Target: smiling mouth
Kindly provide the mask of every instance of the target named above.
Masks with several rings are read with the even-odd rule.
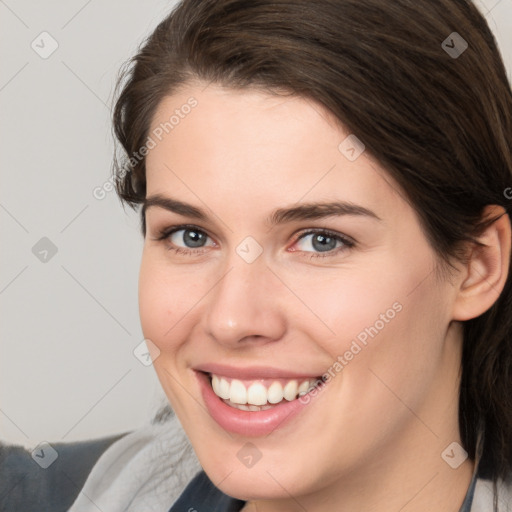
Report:
[[[261,379],[247,380],[235,379],[219,375],[208,373],[209,381],[215,395],[230,407],[245,411],[251,411],[255,412],[270,409],[286,401],[290,402],[306,394],[317,386],[319,381],[323,383],[320,377],[316,377],[296,379]]]

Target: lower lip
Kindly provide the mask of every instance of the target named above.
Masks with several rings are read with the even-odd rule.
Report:
[[[199,380],[202,394],[204,400],[207,408],[212,418],[225,430],[237,434],[254,437],[265,436],[282,427],[289,422],[306,407],[309,405],[309,400],[305,403],[297,399],[289,402],[285,400],[279,404],[269,409],[261,411],[244,411],[231,407],[225,403],[214,393],[210,383],[209,376],[201,372],[195,372]]]

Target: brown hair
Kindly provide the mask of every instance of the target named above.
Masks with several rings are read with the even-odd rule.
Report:
[[[311,99],[329,109],[343,126],[365,143],[366,149],[396,181],[419,216],[428,239],[443,261],[459,256],[460,245],[473,240],[493,219],[483,222],[482,213],[485,205],[502,205],[509,215],[512,201],[506,192],[512,185],[512,93],[496,43],[483,16],[469,0],[266,0],[187,0],[180,3],[156,28],[123,70],[118,82],[119,93],[113,114],[114,134],[122,146],[122,156],[114,159],[118,195],[134,208],[146,198],[145,159],[129,159],[146,143],[152,118],[163,98],[196,79],[236,88],[260,88],[275,94],[286,92]],[[494,480],[505,478],[512,465],[512,276],[510,272],[504,290],[489,311],[465,323],[459,410],[460,438],[473,460],[479,432],[484,431],[485,476]],[[453,32],[459,33],[469,46],[461,55],[450,54],[442,44],[446,39],[453,48]]]

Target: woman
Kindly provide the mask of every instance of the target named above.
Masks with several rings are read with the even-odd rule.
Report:
[[[511,303],[512,94],[500,56],[486,22],[471,2],[462,0],[396,1],[364,0],[276,1],[184,0],[156,29],[125,70],[114,113],[114,130],[124,152],[115,162],[118,192],[123,202],[140,208],[144,241],[139,292],[141,322],[157,374],[175,415],[166,411],[152,427],[116,440],[100,457],[71,510],[275,511],[465,511],[511,509],[512,417],[511,393],[512,333]]]

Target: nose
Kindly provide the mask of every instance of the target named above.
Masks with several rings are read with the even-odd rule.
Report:
[[[282,338],[286,329],[286,321],[284,303],[281,299],[284,295],[279,291],[283,285],[266,265],[262,257],[252,263],[247,263],[242,260],[236,261],[239,255],[235,255],[225,274],[220,279],[209,294],[206,313],[203,319],[207,334],[218,343],[234,348],[254,342],[265,343]]]

